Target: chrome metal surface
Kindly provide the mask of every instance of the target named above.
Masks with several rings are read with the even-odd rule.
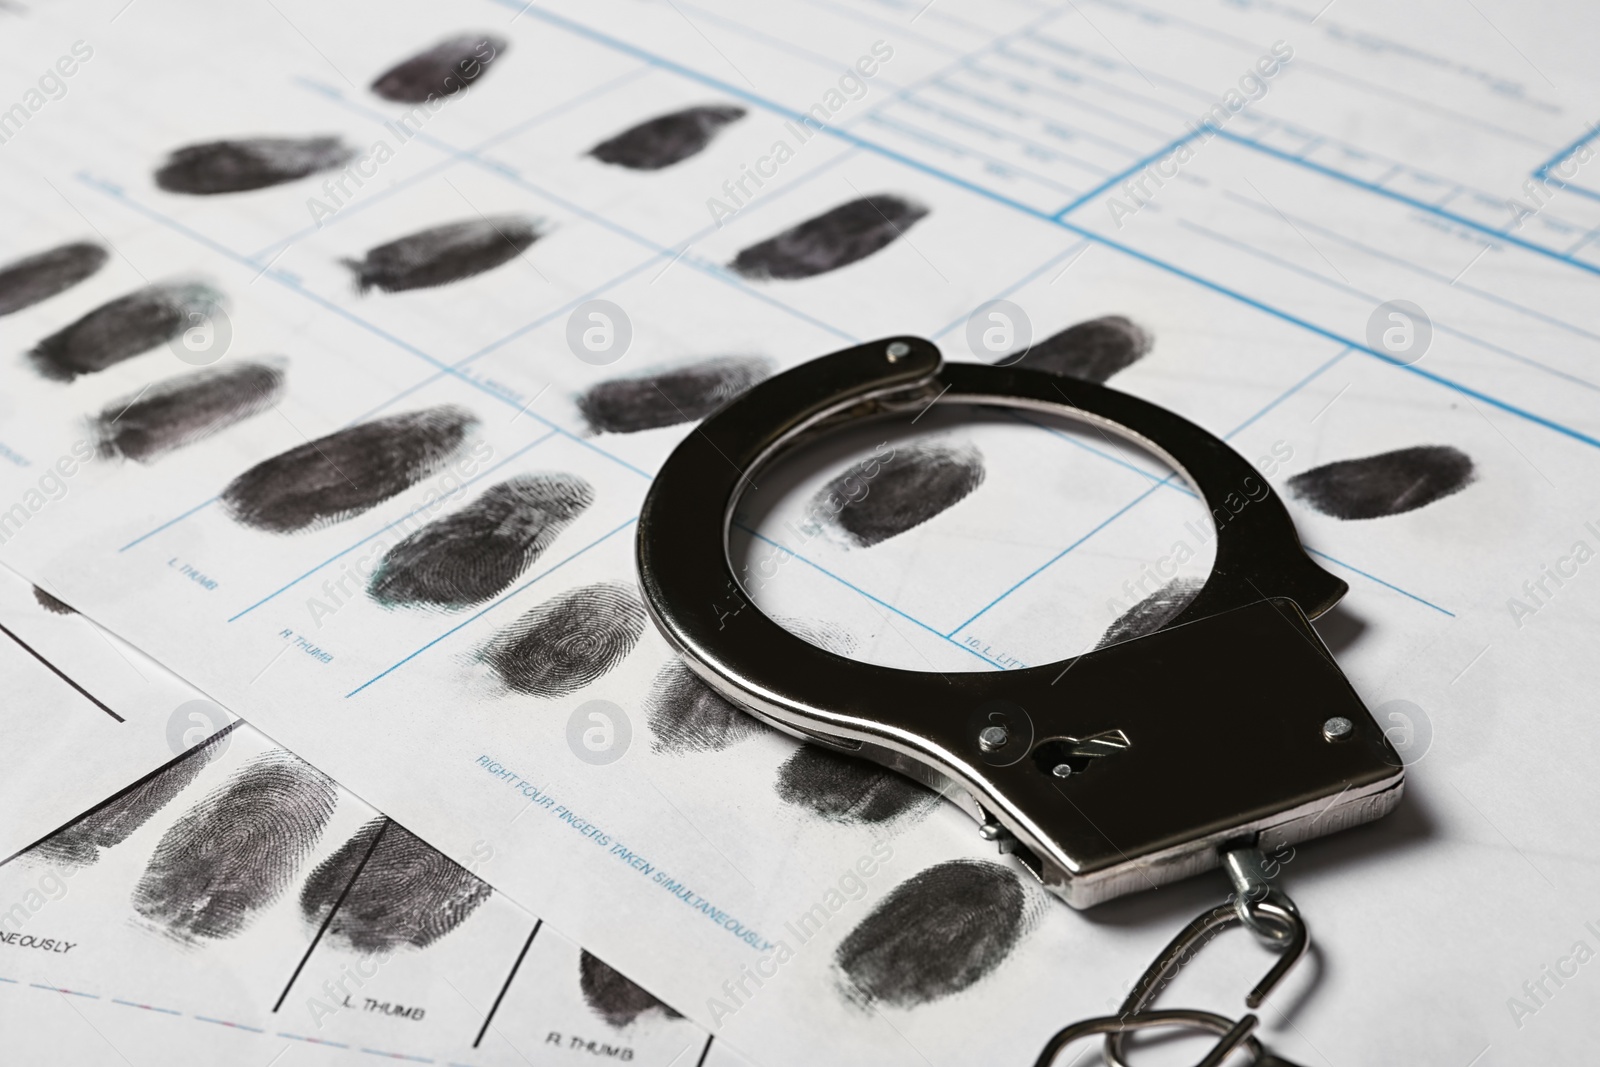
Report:
[[[945,364],[931,342],[906,337],[885,339],[813,360],[767,380],[712,414],[669,456],[647,495],[638,525],[637,558],[644,599],[656,624],[697,674],[722,695],[781,730],[894,768],[942,791],[981,822],[996,821],[1016,840],[1015,856],[1049,888],[1078,908],[1216,867],[1225,848],[1244,842],[1274,848],[1378,817],[1398,803],[1403,765],[1308,623],[1340,599],[1346,584],[1314,563],[1301,547],[1287,512],[1258,472],[1223,441],[1170,411],[1106,387],[1017,367]],[[749,480],[785,449],[848,421],[923,410],[933,402],[1011,406],[1067,416],[1134,442],[1161,457],[1194,484],[1217,528],[1214,568],[1193,601],[1159,632],[1052,664],[992,674],[939,674],[893,669],[845,659],[794,636],[746,602],[726,549],[732,509]],[[1352,737],[1339,745],[1325,742],[1322,726],[1336,716],[1352,721]],[[1006,726],[1007,742],[986,751],[980,732],[994,722]]]
[[[1163,950],[1139,978],[1120,1007],[1117,1018],[1134,1019],[1158,1013],[1146,1010],[1172,974],[1195,952],[1228,926],[1245,921],[1242,911],[1230,902],[1205,911],[1184,928]],[[1287,931],[1287,936],[1273,946],[1279,955],[1272,968],[1245,998],[1246,1007],[1256,1009],[1309,949],[1309,932],[1293,903],[1284,895],[1281,904],[1267,900],[1252,901],[1250,907]],[[1126,1067],[1122,1037],[1126,1030],[1109,1031],[1105,1043],[1104,1058],[1109,1067]],[[1257,1063],[1288,1063],[1267,1053],[1252,1041],[1250,1050]],[[1214,1048],[1204,1063],[1219,1063],[1228,1053]],[[1240,1024],[1254,1017],[1246,1014]],[[1235,857],[1231,851],[1227,859],[1231,861]]]
[[[1266,858],[1259,848],[1243,847],[1229,850],[1223,857],[1223,867],[1234,887],[1232,902],[1239,919],[1266,945],[1275,948],[1289,943],[1295,934],[1295,924],[1300,922],[1297,908],[1284,892],[1276,886],[1266,868]],[[1276,921],[1272,912],[1265,911],[1258,905],[1270,901],[1277,910],[1293,914],[1294,924]]]
[[[1060,1053],[1075,1040],[1099,1034],[1108,1034],[1118,1037],[1128,1032],[1165,1027],[1183,1027],[1203,1030],[1222,1035],[1220,1040],[1198,1067],[1216,1067],[1234,1050],[1242,1045],[1250,1051],[1252,1063],[1266,1067],[1273,1063],[1288,1067],[1294,1066],[1268,1056],[1250,1032],[1259,1021],[1254,1015],[1247,1015],[1235,1022],[1217,1014],[1193,1009],[1164,1009],[1127,1016],[1104,1016],[1084,1020],[1062,1029],[1049,1041],[1034,1067],[1052,1067]]]

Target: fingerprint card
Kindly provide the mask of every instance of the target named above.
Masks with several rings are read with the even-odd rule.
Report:
[[[305,1056],[313,1049],[476,1064],[564,1063],[571,1053],[607,1049],[610,1056],[656,1063],[651,1048],[709,1047],[710,1036],[402,827],[247,725],[236,723],[116,793],[0,867],[0,979],[5,1014],[34,1013],[71,998],[79,1021],[109,1034],[113,1049],[137,1062],[159,1051],[165,1063],[214,1063],[212,1028],[226,1028],[236,1036],[235,1057]],[[164,1035],[129,1025],[127,1017],[143,1013],[167,1022]]]
[[[6,683],[6,699],[0,703],[0,727],[6,739],[0,758],[0,860],[15,855],[131,779],[143,775],[226,727],[234,717],[169,671],[40,586],[32,586],[9,568],[0,567],[0,676]]]
[[[652,475],[701,419],[784,369],[878,337],[925,334],[950,358],[1041,370],[1065,398],[1095,382],[1165,406],[1227,442],[1252,467],[1219,510],[1140,443],[1029,411],[927,409],[853,427],[762,472],[730,513],[728,626],[761,611],[810,644],[884,666],[936,674],[1035,667],[1161,629],[1195,599],[1233,515],[1281,499],[1311,559],[1350,588],[1318,632],[1415,772],[1401,814],[1311,850],[1349,861],[1296,865],[1296,895],[1363,921],[1317,927],[1333,959],[1314,999],[1262,1024],[1272,1046],[1301,1061],[1436,1056],[1425,1029],[1345,1026],[1352,1008],[1385,1020],[1404,996],[1371,946],[1426,940],[1441,1011],[1560,1062],[1560,1032],[1505,1022],[1503,991],[1462,977],[1506,971],[1519,946],[1560,942],[1578,918],[1567,892],[1594,882],[1568,846],[1598,788],[1575,755],[1593,735],[1585,562],[1596,552],[1593,278],[1600,203],[1585,180],[1587,106],[1530,74],[1498,35],[1462,38],[1399,11],[1386,23],[1277,6],[795,5],[754,14],[731,5],[574,4],[251,9],[189,46],[216,18],[190,2],[141,3],[123,14],[78,1],[0,9],[12,67],[55,71],[1,119],[7,196],[30,207],[5,238],[0,304],[12,350],[0,396],[0,558],[284,745],[223,754],[134,790],[52,848],[104,856],[75,877],[116,881],[117,908],[90,907],[54,942],[109,945],[124,972],[152,945],[180,944],[263,1031],[268,993],[352,1047],[404,1052],[394,1028],[459,1035],[537,1063],[636,1053],[669,1063],[1026,1061],[1069,1020],[1110,1010],[1173,926],[1221,890],[1203,879],[1077,916],[1053,902],[946,797],[759,725],[692,676],[654,629],[638,588],[633,538]],[[212,895],[206,863],[223,823],[270,849],[238,848],[248,884]],[[1506,839],[1530,843],[1541,880],[1483,879]],[[37,707],[59,679],[20,646],[6,651]],[[411,966],[457,945],[480,969]],[[1431,897],[1468,884],[1475,895],[1441,911]]]

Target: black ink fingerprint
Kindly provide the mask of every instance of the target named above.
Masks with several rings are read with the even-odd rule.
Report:
[[[136,395],[114,401],[91,420],[91,430],[97,441],[97,452],[104,458],[122,457],[145,463],[165,453],[193,443],[267,409],[278,399],[285,378],[281,367],[265,363],[243,362],[226,368],[204,370],[155,383]]]
[[[374,287],[389,293],[447,285],[491,270],[517,257],[542,236],[534,220],[521,216],[507,215],[476,219],[429,228],[371,249],[363,259],[343,261],[355,273],[359,290],[364,293]]]
[[[999,361],[1101,384],[1144,357],[1154,341],[1149,333],[1124,316],[1107,316],[1076,324],[1035,344],[1018,360],[1013,354]]]
[[[582,416],[595,432],[628,433],[700,420],[771,374],[773,365],[764,358],[731,356],[714,358],[642,376],[612,379],[593,386],[576,400]]]
[[[521,475],[490,487],[474,502],[411,533],[386,553],[370,580],[369,595],[385,606],[425,604],[451,608],[468,606],[489,599],[511,585],[594,499],[593,490],[584,479],[568,474]]]
[[[76,614],[76,610],[36,585],[32,587],[35,600],[45,610],[58,615],[67,615]]]
[[[792,280],[812,277],[855,263],[887,247],[928,214],[929,208],[888,193],[853,200],[739,252],[729,267],[746,278]]]
[[[242,931],[261,909],[272,903],[285,889],[316,842],[335,806],[337,786],[331,779],[282,749],[263,754],[196,804],[163,835],[133,892],[133,907],[146,920],[179,941],[231,937]]]
[[[279,185],[347,165],[358,153],[335,136],[299,138],[259,138],[219,141],[186,146],[173,151],[155,175],[156,184],[167,192],[195,195],[209,195],[241,192]]]
[[[637,170],[655,171],[676,164],[702,151],[724,126],[745,116],[746,110],[735,105],[693,107],[659,116],[634,126],[595,146],[589,154],[603,162]]]
[[[393,67],[373,82],[371,89],[378,96],[394,102],[422,104],[433,98],[452,96],[484,75],[489,67],[507,47],[506,39],[488,34],[468,34],[451,37]]]
[[[402,827],[381,816],[367,823],[348,841],[315,868],[302,889],[299,903],[306,922],[318,928],[343,895],[325,935],[361,953],[390,952],[404,945],[425,948],[453,931],[493,893],[486,883]]]
[[[442,406],[380,419],[350,427],[269,458],[230,481],[220,498],[234,520],[272,533],[290,533],[348,519],[408,489],[444,466],[452,458],[478,420],[460,407]]]
[[[672,661],[657,674],[646,708],[648,722],[654,736],[652,748],[656,751],[677,754],[720,751],[768,729],[764,724],[725,700],[697,677],[682,662]]]
[[[857,642],[853,636],[827,623],[818,620],[802,619],[786,617],[778,620],[785,630],[816,646],[841,656],[849,657],[856,650]]]
[[[586,1003],[612,1027],[621,1028],[630,1024],[647,1011],[657,1010],[668,1018],[682,1018],[681,1014],[605,963],[585,950],[581,950],[579,968],[580,989]]]
[[[922,1005],[967,989],[998,967],[1015,947],[1026,927],[1026,894],[1012,870],[987,861],[955,860],[930,867],[895,888],[840,944],[834,955],[847,997],[865,1006],[881,1004],[904,1008]]]
[[[20,259],[0,268],[0,318],[46,300],[84,281],[102,268],[109,254],[97,244],[85,242],[64,245]]]
[[[1179,578],[1161,587],[1134,605],[1115,619],[1094,647],[1098,649],[1138,638],[1157,631],[1167,624],[1194,599],[1204,584],[1204,578]]]
[[[832,480],[813,497],[809,515],[837,529],[858,547],[871,547],[922,524],[964,499],[984,482],[986,471],[981,453],[971,444],[923,443],[899,448],[890,459],[868,458]]]
[[[884,822],[933,800],[934,794],[905,776],[867,761],[835,752],[817,745],[807,743],[802,745],[780,768],[775,788],[778,796],[787,803],[799,806],[827,820],[843,824],[872,824]]]
[[[1287,482],[1289,490],[1298,499],[1321,513],[1345,520],[1370,519],[1398,514],[1420,508],[1457,492],[1472,482],[1476,473],[1470,456],[1451,446],[1430,445],[1401,449],[1358,459],[1333,462],[1296,475]]]
[[[576,588],[529,611],[480,650],[477,657],[488,664],[509,688],[521,693],[543,697],[561,696],[586,686],[614,668],[630,652],[641,635],[647,617],[632,586],[618,582],[604,582]]]
[[[31,847],[25,855],[49,863],[77,868],[94,864],[102,851],[122,843],[191,783],[208,763],[226,749],[226,738],[243,720],[237,720],[170,762]]]
[[[70,381],[80,375],[99,372],[181,335],[195,321],[193,317],[205,315],[223,302],[220,294],[201,284],[154,284],[103,305],[38,343],[28,355],[38,373],[53,380]]]

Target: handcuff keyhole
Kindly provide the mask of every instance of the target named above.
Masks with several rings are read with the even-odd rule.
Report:
[[[1121,730],[1113,730],[1082,739],[1056,738],[1044,741],[1033,750],[1032,759],[1040,771],[1057,779],[1068,779],[1088,771],[1102,760],[1132,746]]]

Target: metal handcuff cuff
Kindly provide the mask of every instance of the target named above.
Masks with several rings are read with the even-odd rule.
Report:
[[[1194,920],[1146,971],[1116,1015],[1084,1020],[1057,1033],[1037,1062],[1044,1067],[1077,1038],[1105,1033],[1107,1062],[1121,1066],[1124,1034],[1149,1027],[1186,1026],[1222,1035],[1202,1064],[1217,1064],[1242,1045],[1259,1065],[1285,1065],[1250,1036],[1257,1017],[1148,1007],[1168,976],[1200,942],[1238,921],[1281,955],[1246,1001],[1253,1009],[1305,951],[1309,934],[1294,905],[1268,877],[1263,853],[1380,817],[1397,806],[1403,782],[1403,764],[1308,622],[1334,606],[1348,586],[1309,559],[1282,504],[1247,461],[1217,437],[1170,411],[1110,388],[1022,367],[945,363],[932,342],[901,336],[817,358],[767,380],[713,413],[669,456],[646,497],[638,524],[637,561],[645,602],[658,627],[697,675],[722,696],[785,733],[901,771],[952,799],[978,821],[981,831],[1071,906],[1081,908],[1223,866],[1236,888],[1229,901]],[[797,637],[746,603],[728,555],[733,507],[754,474],[796,444],[858,419],[922,411],[935,402],[1003,406],[1064,415],[1144,447],[1187,477],[1212,513],[1217,532],[1214,567],[1194,599],[1156,632],[1055,663],[993,673],[943,674],[902,670],[846,659]]]

